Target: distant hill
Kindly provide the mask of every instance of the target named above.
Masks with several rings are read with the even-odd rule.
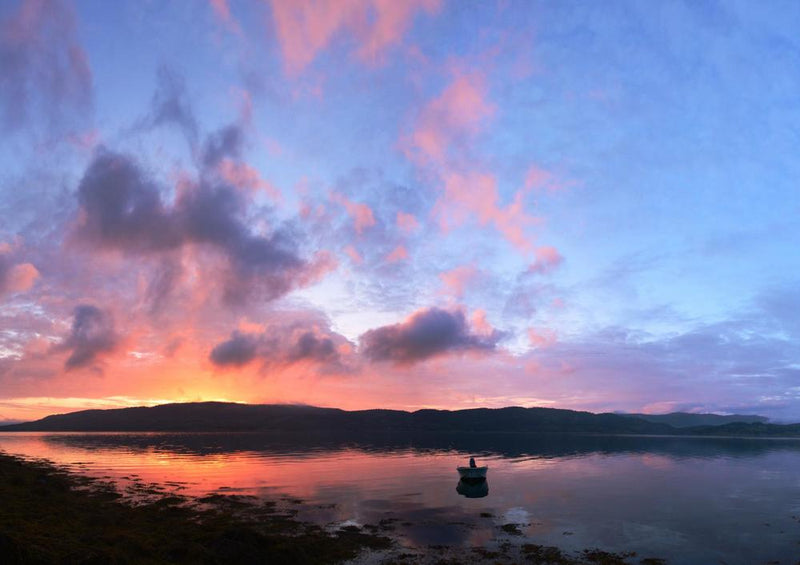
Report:
[[[686,429],[695,435],[717,436],[780,437],[800,437],[800,424],[788,424],[784,425],[763,423],[759,422],[753,423],[748,423],[737,422],[728,424],[713,426],[703,426],[690,428]]]
[[[733,423],[766,423],[768,418],[756,415],[731,415],[699,414],[680,412],[672,412],[674,413],[656,415],[631,413],[626,415],[655,423],[667,424],[676,428],[685,428],[703,426],[718,426]]]
[[[51,416],[32,422],[0,426],[0,431],[202,431],[360,432],[542,432],[655,435],[800,436],[800,424],[788,425],[767,424],[761,416],[740,416],[746,420],[731,422],[726,421],[738,417],[676,413],[659,416],[640,415],[600,414],[560,409],[511,407],[498,409],[438,410],[422,410],[411,412],[392,410],[345,411],[340,409],[292,405],[254,405],[214,402],[203,402],[102,410],[89,410]]]
[[[23,420],[15,419],[2,419],[4,420],[0,420],[0,428],[7,425],[22,423],[24,422]]]
[[[212,402],[204,402],[103,410],[90,410],[51,416],[32,422],[1,427],[1,431],[326,431],[446,431],[469,432],[487,431],[508,432],[565,432],[619,434],[668,434],[676,432],[671,426],[609,413],[600,414],[547,408],[528,408],[474,409],[453,411],[437,410],[421,410],[414,412],[387,410],[346,411],[338,409],[290,405],[253,405]]]

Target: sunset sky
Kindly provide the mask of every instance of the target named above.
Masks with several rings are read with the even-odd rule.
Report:
[[[544,406],[598,411],[759,413],[783,422],[800,418],[800,2],[341,0],[208,1],[0,0],[0,421],[33,419],[55,412],[178,401],[213,400],[397,409]]]

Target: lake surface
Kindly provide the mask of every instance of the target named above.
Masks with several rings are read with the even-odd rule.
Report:
[[[0,433],[0,450],[10,454],[47,459],[89,476],[112,478],[124,488],[127,481],[157,483],[185,494],[200,496],[216,492],[303,499],[299,518],[326,524],[375,524],[386,518],[397,520],[397,534],[402,544],[418,547],[433,545],[488,546],[506,541],[554,545],[570,551],[596,547],[610,552],[636,551],[640,557],[662,557],[673,563],[714,564],[797,563],[800,559],[800,440],[628,437],[520,434],[420,434],[412,437],[384,435],[345,438],[334,435],[318,435],[127,433]],[[466,487],[471,498],[458,493],[456,466],[465,464],[470,454],[489,467],[487,486]],[[508,535],[499,526],[517,523],[524,536]]]

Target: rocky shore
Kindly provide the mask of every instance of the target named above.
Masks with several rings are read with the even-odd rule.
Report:
[[[517,563],[568,565],[591,564],[612,565],[633,564],[656,565],[664,561],[652,558],[639,558],[633,553],[615,554],[597,550],[568,554],[556,548],[526,543],[512,524],[502,526],[502,533],[508,540],[491,549],[450,547],[407,548],[393,534],[393,524],[389,522],[371,525],[328,528],[296,519],[298,500],[265,500],[249,496],[215,494],[201,498],[186,497],[155,485],[141,485],[121,493],[114,483],[69,472],[46,461],[30,461],[0,453],[0,561],[6,565],[29,564],[249,564],[394,563],[398,564]]]

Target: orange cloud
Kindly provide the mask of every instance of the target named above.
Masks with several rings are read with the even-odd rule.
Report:
[[[299,73],[313,61],[319,51],[327,47],[337,35],[349,31],[356,39],[359,45],[356,53],[361,60],[377,63],[388,48],[401,42],[414,16],[421,11],[433,14],[440,4],[440,0],[405,0],[400,2],[393,0],[295,0],[289,1],[273,0],[272,5],[273,18],[286,69],[293,74]]]

